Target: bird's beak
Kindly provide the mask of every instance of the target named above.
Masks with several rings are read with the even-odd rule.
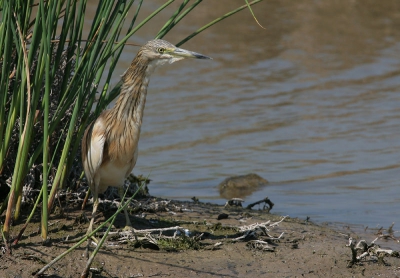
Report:
[[[175,48],[172,53],[173,53],[174,56],[185,58],[189,58],[204,59],[212,59],[212,58],[198,53],[194,52],[179,48]]]

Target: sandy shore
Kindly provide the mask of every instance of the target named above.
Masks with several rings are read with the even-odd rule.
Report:
[[[385,256],[383,263],[379,263],[376,257],[370,256],[349,267],[352,256],[350,248],[346,247],[349,235],[357,240],[364,239],[369,243],[377,237],[376,231],[368,230],[360,234],[346,227],[334,229],[324,225],[316,225],[303,219],[286,218],[282,220],[282,216],[267,213],[263,211],[240,208],[225,208],[221,206],[200,203],[171,201],[161,208],[157,208],[152,211],[138,211],[131,218],[136,229],[162,228],[174,226],[182,226],[191,238],[197,239],[177,245],[166,241],[158,246],[153,244],[143,244],[139,246],[133,242],[117,243],[117,239],[111,239],[96,257],[93,265],[94,271],[91,277],[400,277],[400,258],[391,256]],[[63,213],[52,218],[50,229],[51,246],[43,246],[41,238],[37,233],[39,225],[39,215],[28,227],[18,245],[13,246],[11,255],[2,254],[0,258],[0,277],[30,277],[54,258],[73,245],[61,242],[67,236],[71,238],[80,236],[85,233],[88,225],[79,209],[78,204],[67,206]],[[49,268],[44,277],[79,277],[86,261],[83,255],[86,243]],[[259,230],[255,232],[258,240],[267,241],[268,245],[256,244],[254,237],[243,240],[234,240],[244,234],[237,228],[263,222],[267,230]],[[98,223],[111,215],[116,209],[102,208],[98,218]],[[391,239],[381,239],[376,242],[382,247],[389,246],[400,246]],[[124,224],[124,218],[122,213],[116,220],[114,232]],[[12,230],[12,235],[16,236],[23,224],[16,224]],[[222,212],[229,216],[225,219],[217,219]],[[84,214],[88,216],[91,209],[89,205]],[[270,225],[282,221],[277,225]]]

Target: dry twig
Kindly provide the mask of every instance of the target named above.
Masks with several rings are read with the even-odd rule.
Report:
[[[389,249],[382,249],[379,245],[375,244],[376,238],[369,246],[365,240],[361,240],[358,242],[354,239],[350,237],[349,242],[346,246],[350,248],[352,252],[352,258],[348,265],[350,267],[357,263],[362,259],[369,257],[376,257],[379,263],[386,264],[384,260],[384,256],[391,256],[400,257],[399,252]],[[363,252],[359,255],[357,255],[359,251]]]
[[[249,204],[246,208],[248,209],[252,209],[255,205],[264,203],[263,210],[266,210],[268,212],[273,208],[274,204],[268,197],[265,197],[265,198],[259,201]],[[267,207],[268,204],[268,209]]]

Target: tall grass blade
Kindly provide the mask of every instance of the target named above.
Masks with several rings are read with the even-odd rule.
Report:
[[[244,9],[249,6],[251,6],[260,2],[264,0],[255,0],[232,11],[227,13],[224,15],[214,20],[200,28],[188,36],[177,44],[175,45],[179,47],[180,46],[197,35],[205,30],[210,27],[226,18],[227,18]]]

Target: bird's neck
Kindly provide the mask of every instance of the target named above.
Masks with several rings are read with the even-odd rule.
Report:
[[[140,127],[142,122],[143,113],[145,106],[147,91],[150,77],[153,72],[156,65],[154,62],[150,62],[139,53],[132,62],[130,67],[127,70],[122,77],[123,83],[121,87],[121,91],[112,112],[116,114],[117,119],[122,122],[131,122]]]

